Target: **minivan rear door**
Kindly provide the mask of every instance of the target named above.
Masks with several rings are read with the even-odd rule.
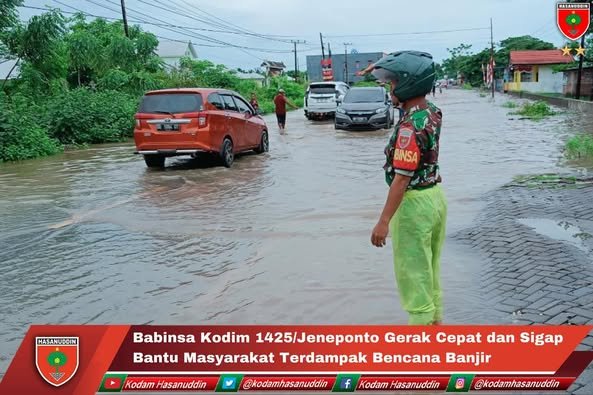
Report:
[[[142,100],[137,116],[137,120],[139,128],[150,133],[150,141],[156,143],[164,143],[168,145],[181,148],[186,142],[193,142],[198,128],[198,113],[203,110],[203,102],[201,94],[197,93],[165,93],[160,93],[145,95]]]

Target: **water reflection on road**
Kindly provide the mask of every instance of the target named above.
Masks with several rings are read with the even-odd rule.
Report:
[[[281,136],[269,117],[271,152],[265,155],[243,155],[231,170],[187,159],[169,160],[166,171],[149,171],[130,144],[98,147],[44,159],[0,166],[0,247],[1,286],[0,291],[0,371],[4,371],[29,323],[139,323],[183,324],[198,323],[406,323],[395,290],[390,248],[374,249],[368,240],[387,193],[382,172],[383,149],[390,131],[358,132],[335,131],[332,123],[309,123],[300,112],[289,114],[287,134]],[[515,174],[557,171],[560,138],[581,125],[564,114],[542,122],[509,120],[500,97],[495,104],[471,91],[448,90],[434,100],[444,111],[442,158],[444,187],[449,199],[449,233],[470,226],[487,192],[511,180]],[[446,290],[446,317],[451,322],[490,322],[495,320],[483,306],[474,280],[479,277],[479,259],[449,239],[442,264]]]

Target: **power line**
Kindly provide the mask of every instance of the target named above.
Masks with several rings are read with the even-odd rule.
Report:
[[[243,47],[235,45],[230,45],[223,42],[223,44],[213,45],[214,44],[193,43],[191,44],[199,47],[222,48],[235,48],[246,49],[259,52],[285,54],[292,53],[292,51],[286,50],[278,50],[261,48]],[[71,14],[69,15],[80,13],[87,16],[115,21],[121,21],[121,18],[116,18],[93,14],[84,11],[72,6],[63,3],[59,0],[53,0],[57,3],[72,9],[77,12],[72,12],[61,10],[60,11],[65,14]],[[155,23],[146,21],[141,19],[134,19],[130,18],[129,21],[136,23],[161,27],[167,30],[180,34],[185,34],[175,30],[169,29],[167,28],[170,27],[186,28],[187,27],[172,25]],[[49,11],[53,8],[47,8],[23,5],[21,8],[34,9],[44,11]],[[156,35],[158,37],[171,41],[187,43],[187,40],[182,40],[172,39]],[[106,9],[116,12],[116,10],[106,7]],[[188,35],[192,38],[197,36]]]
[[[181,34],[211,43],[225,45],[229,47],[239,48],[253,51],[273,53],[290,53],[290,51],[284,50],[286,51],[264,48],[256,48],[238,45],[233,44],[204,35],[192,32],[185,28],[181,27],[177,30],[170,27],[161,26],[162,28],[178,34]],[[140,15],[151,18],[157,21],[167,24],[167,22],[144,13],[128,7],[128,10]],[[94,0],[86,0],[86,1],[98,6],[115,12],[120,12],[108,7],[104,4],[101,4]],[[105,0],[112,4],[118,4],[111,0]],[[135,17],[143,22],[147,22],[146,20]],[[181,33],[179,30],[186,31]],[[55,0],[53,1],[59,2],[59,0]]]
[[[191,30],[211,32],[217,33],[232,34],[243,34],[233,31],[221,30],[202,28],[190,26],[170,24],[151,22],[143,20],[132,18],[128,18],[129,21],[135,23],[145,25],[149,25],[159,27],[168,27],[181,28]],[[122,18],[111,17],[89,13],[69,5],[61,2],[58,0],[52,0],[63,6],[76,10],[78,12],[70,12],[61,10],[62,13],[67,14],[72,14],[81,13],[87,16],[109,20],[114,21],[118,21]],[[19,8],[34,9],[34,10],[49,11],[53,8],[45,7],[40,7],[23,5]],[[286,53],[292,52],[287,50]]]
[[[490,30],[489,26],[488,28],[469,28],[463,29],[441,30],[430,31],[408,32],[387,33],[379,34],[363,34],[341,35],[328,35],[324,37],[331,38],[338,38],[361,37],[375,37],[386,36],[409,35],[417,35],[428,34],[445,33],[460,32],[469,31],[486,30]]]
[[[227,26],[217,23],[213,23],[198,16],[190,11],[177,9],[181,14],[171,10],[171,4],[168,5],[158,0],[153,0],[150,2],[143,0],[137,0],[140,2],[147,5],[163,10],[172,14],[194,20],[195,19],[212,26],[223,27]],[[275,38],[271,38],[264,35],[247,31],[238,31],[237,29],[233,29],[235,30],[234,34],[238,34],[270,40],[280,42],[290,43],[290,41]],[[227,31],[230,32],[227,27]]]

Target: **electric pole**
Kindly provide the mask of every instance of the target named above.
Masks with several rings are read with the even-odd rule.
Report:
[[[291,40],[291,41],[294,45],[294,49],[295,73],[295,82],[299,82],[298,60],[297,53],[297,44],[306,43],[306,41],[295,40]]]
[[[322,59],[325,59],[325,50],[324,46],[322,33],[320,33],[321,48],[322,52]]]
[[[348,46],[352,45],[352,43],[343,43],[343,44],[345,48],[345,81],[349,86],[349,81],[348,62]]]
[[[129,37],[129,34],[128,25],[126,13],[125,0],[121,0],[122,16],[123,17],[124,29],[126,37]]]
[[[492,88],[492,98],[494,98],[495,92],[495,80],[494,59],[494,52],[493,31],[493,27],[492,18],[490,18],[490,22],[491,40],[491,52],[490,50],[491,55],[490,64],[492,76],[492,82],[491,80]]]

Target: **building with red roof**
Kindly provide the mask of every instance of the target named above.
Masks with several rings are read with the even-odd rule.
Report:
[[[561,49],[553,49],[551,50],[533,50],[511,51],[509,67],[507,71],[507,83],[505,83],[505,91],[522,91],[546,93],[562,93],[565,82],[563,72],[556,72],[554,66],[570,63],[574,61],[572,55],[564,55]]]

